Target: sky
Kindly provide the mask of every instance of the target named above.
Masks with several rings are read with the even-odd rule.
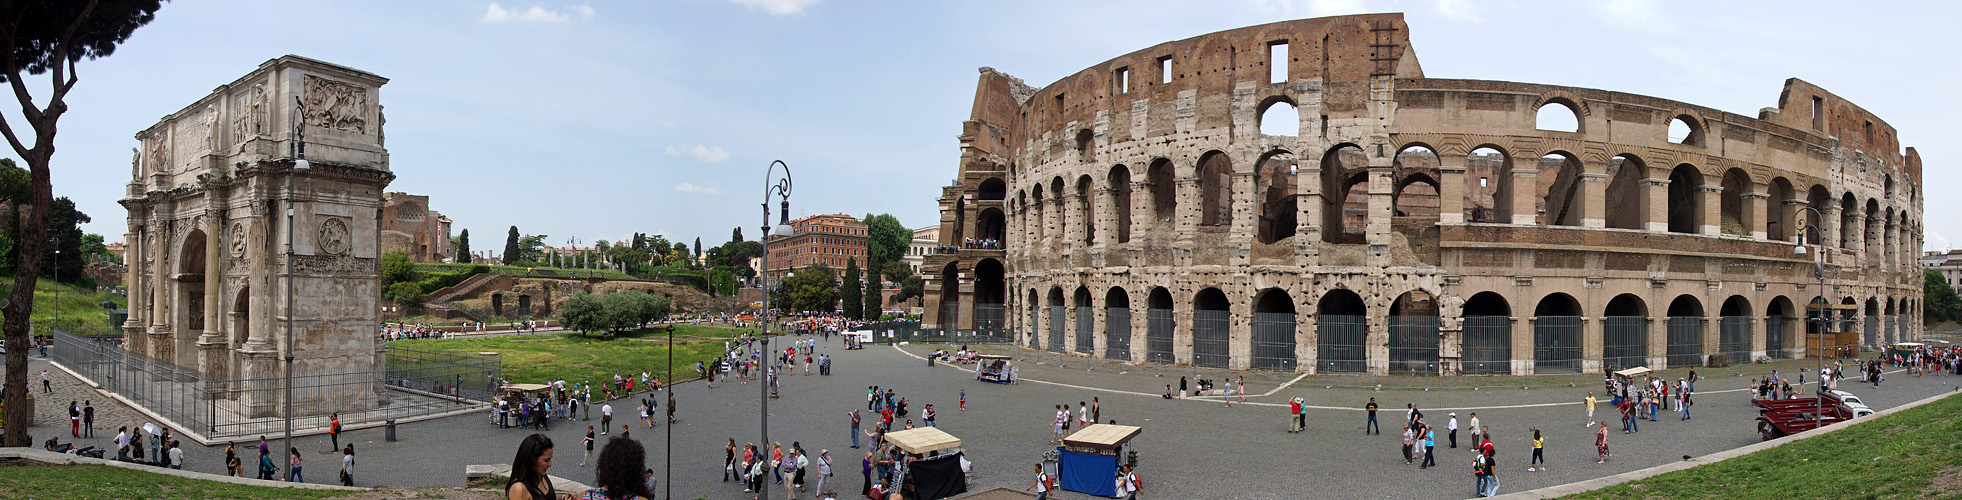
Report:
[[[357,68],[391,79],[381,90],[394,181],[387,190],[431,196],[431,206],[473,233],[473,249],[497,250],[509,225],[559,246],[576,237],[582,246],[644,232],[717,246],[739,225],[750,240],[758,236],[766,171],[772,160],[783,160],[793,171],[792,215],[891,213],[910,228],[938,223],[936,196],[957,174],[960,123],[969,117],[980,66],[990,66],[1040,87],[1102,61],[1160,43],[1254,24],[1351,13],[1404,11],[1415,51],[1428,77],[1503,80],[1605,89],[1678,100],[1749,116],[1776,103],[1786,77],[1807,79],[1879,115],[1923,156],[1927,249],[1962,244],[1961,199],[1944,195],[1962,179],[1946,168],[1962,128],[1949,84],[1962,78],[1948,58],[1962,40],[1953,24],[1962,3],[1785,1],[1321,0],[876,2],[835,0],[469,1],[336,0],[329,2],[203,0],[169,2],[110,57],[83,62],[57,137],[52,186],[94,219],[84,229],[116,241],[126,230],[123,197],[135,133],[274,58],[291,53]],[[16,106],[0,106],[16,130],[26,131]],[[44,104],[46,75],[26,80]]]

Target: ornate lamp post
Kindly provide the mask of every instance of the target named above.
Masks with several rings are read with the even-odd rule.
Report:
[[[310,164],[305,158],[305,106],[298,95],[294,98],[293,129],[293,141],[290,146],[294,161],[286,180],[286,246],[285,250],[286,306],[286,316],[283,352],[284,368],[283,380],[284,430],[283,446],[292,449],[293,427],[293,364],[294,360],[295,282],[294,270],[295,248],[294,243],[296,230],[295,223],[297,196],[295,190],[295,176],[310,171]]]
[[[758,346],[759,360],[764,360],[762,354],[769,352],[769,329],[771,325],[770,292],[767,281],[769,254],[766,241],[771,237],[790,237],[795,231],[788,225],[789,197],[792,191],[792,180],[789,166],[780,160],[776,160],[771,163],[766,175],[765,197],[762,205],[764,213],[763,238],[765,250],[762,256],[764,305],[762,313],[763,327]],[[759,384],[761,408],[759,417],[761,437],[760,441],[767,451],[770,442],[768,438],[768,402],[772,380],[766,360],[763,368],[765,383]],[[781,211],[779,223],[773,229],[770,223],[769,201],[773,195],[781,199]],[[783,178],[772,181],[777,165],[782,165]],[[767,499],[769,495],[767,487],[758,490],[759,499]]]

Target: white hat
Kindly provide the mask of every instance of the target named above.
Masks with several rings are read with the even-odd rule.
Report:
[[[1455,412],[1451,412],[1453,413],[1449,413],[1448,416],[1454,417],[1456,416]]]

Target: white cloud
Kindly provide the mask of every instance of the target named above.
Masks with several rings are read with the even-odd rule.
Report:
[[[722,163],[730,160],[730,154],[718,146],[708,146],[700,144],[690,145],[673,145],[666,147],[665,154],[672,156],[691,156],[699,161],[707,163]]]
[[[595,17],[596,11],[591,6],[584,4],[579,4],[571,7],[572,10],[578,12],[584,17],[589,19]]]
[[[1433,12],[1444,18],[1467,23],[1481,23],[1483,19],[1470,0],[1435,0],[1433,6]]]
[[[1923,251],[1941,251],[1945,252],[1953,248],[1950,241],[1939,233],[1934,231],[1926,231],[1924,234],[1924,244]]]
[[[772,15],[785,15],[800,14],[804,12],[805,7],[817,3],[819,0],[729,0],[730,2],[752,8],[759,8]]]
[[[706,194],[713,195],[722,194],[722,191],[712,183],[706,186],[700,186],[689,183],[681,183],[673,186],[673,190],[678,192]]]
[[[1309,17],[1318,17],[1366,13],[1370,12],[1362,0],[1253,0],[1254,8],[1264,13],[1277,13],[1291,16],[1302,15]]]
[[[536,6],[523,10],[510,10],[495,2],[488,4],[487,11],[479,21],[484,24],[493,24],[511,22],[534,23],[563,23],[569,21],[569,16],[563,13]],[[583,6],[582,12],[588,17],[592,16],[591,8]]]

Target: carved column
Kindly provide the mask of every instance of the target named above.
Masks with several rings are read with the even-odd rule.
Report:
[[[1511,170],[1512,177],[1511,194],[1512,204],[1511,223],[1517,225],[1539,225],[1538,217],[1537,202],[1538,195],[1537,180],[1538,169],[1534,168],[1515,168]]]
[[[1767,216],[1771,209],[1768,202],[1769,194],[1764,192],[1749,192],[1743,194],[1744,209],[1745,223],[1748,234],[1755,239],[1766,239],[1769,233]]]
[[[1585,165],[1586,171],[1580,174],[1582,198],[1581,202],[1582,212],[1581,224],[1583,228],[1598,229],[1606,227],[1606,189],[1609,178],[1605,171],[1606,164],[1596,164]]]
[[[1702,185],[1697,187],[1699,191],[1698,202],[1700,206],[1701,217],[1698,223],[1698,233],[1707,236],[1716,236],[1721,234],[1721,197],[1722,187],[1718,185]]]
[[[1465,165],[1466,159],[1463,155],[1439,155],[1439,210],[1440,222],[1446,224],[1459,224],[1465,222],[1464,211],[1464,194],[1466,169]]]

